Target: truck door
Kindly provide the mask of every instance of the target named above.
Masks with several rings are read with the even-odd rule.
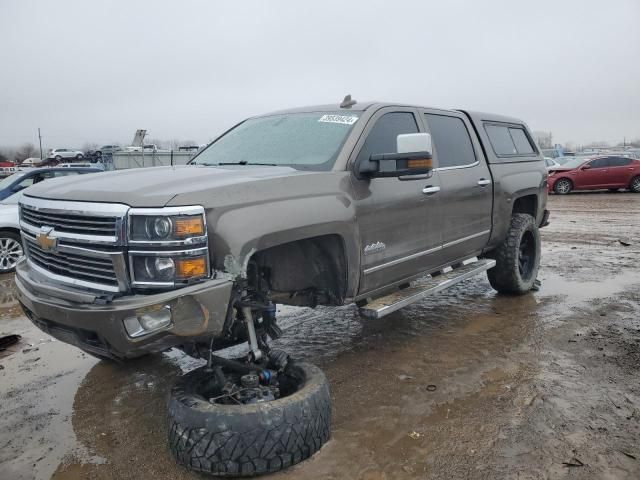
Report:
[[[421,272],[438,263],[437,254],[441,246],[440,217],[438,206],[440,185],[437,172],[426,175],[398,177],[385,177],[354,179],[354,197],[361,244],[361,272],[359,293],[369,292],[392,283],[404,280]],[[408,108],[386,108],[380,110],[372,117],[355,149],[356,157],[352,163],[356,169],[360,161],[369,159],[372,154],[397,153],[397,135],[424,131],[416,110]]]
[[[441,254],[443,261],[450,262],[478,254],[486,245],[490,236],[492,225],[493,191],[492,178],[478,141],[466,117],[462,113],[424,110],[424,118],[432,137],[435,159],[441,185],[440,199],[441,223],[443,247]]]

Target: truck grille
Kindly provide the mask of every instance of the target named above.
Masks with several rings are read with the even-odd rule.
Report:
[[[21,210],[22,220],[27,223],[37,228],[45,226],[54,228],[58,232],[87,235],[112,236],[116,236],[117,232],[117,217],[108,217],[79,215],[71,213],[67,214],[44,212],[23,204]]]
[[[47,251],[41,248],[32,237],[28,235],[23,236],[27,240],[28,254],[30,261],[49,272],[71,278],[76,278],[90,282],[114,286],[118,286],[118,281],[112,260],[108,258],[95,257],[76,253],[58,252]]]

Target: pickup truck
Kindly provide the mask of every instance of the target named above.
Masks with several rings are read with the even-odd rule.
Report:
[[[15,278],[19,300],[27,316],[41,329],[100,358],[123,360],[176,347],[207,360],[207,365],[180,378],[169,400],[169,446],[179,462],[196,471],[228,475],[251,475],[279,470],[312,455],[330,436],[330,401],[327,380],[317,367],[292,360],[286,353],[269,347],[268,337],[278,338],[275,303],[303,306],[356,304],[364,317],[380,317],[486,270],[491,286],[504,294],[525,294],[534,287],[540,259],[540,228],[547,223],[547,168],[527,126],[519,119],[490,114],[385,103],[357,103],[346,96],[341,104],[299,108],[246,119],[216,139],[187,165],[111,172],[96,176],[62,180],[29,189],[21,199],[21,226],[26,258],[17,265]],[[218,349],[246,341],[249,348],[243,359],[226,359],[212,353]],[[243,456],[224,443],[240,441],[248,447]],[[287,431],[295,440],[277,443]]]

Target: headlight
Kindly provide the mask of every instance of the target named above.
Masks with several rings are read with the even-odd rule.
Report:
[[[186,284],[209,276],[209,269],[208,254],[206,249],[199,249],[194,251],[176,252],[131,252],[131,260],[132,282],[134,286],[147,286],[151,284],[159,286],[172,286],[178,284]]]
[[[210,276],[210,267],[205,212],[203,207],[197,206],[187,207],[145,208],[130,208],[128,220],[129,268],[131,277],[131,285],[138,288],[171,287],[188,284]]]
[[[192,215],[187,214],[169,215],[159,215],[134,213],[130,215],[130,227],[129,234],[131,243],[145,243],[154,242],[163,243],[176,242],[193,243],[193,239],[198,239],[206,235],[205,222],[203,213]],[[137,212],[143,209],[136,209]]]

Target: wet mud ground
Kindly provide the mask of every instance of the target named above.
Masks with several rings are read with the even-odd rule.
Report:
[[[552,224],[543,230],[542,289],[520,298],[496,295],[483,275],[375,322],[360,319],[355,308],[281,311],[280,320],[287,333],[277,342],[295,356],[321,365],[331,382],[334,420],[332,440],[310,460],[268,479],[552,479],[640,479],[640,195],[605,193],[551,197]],[[23,336],[21,344],[0,354],[0,479],[178,479],[201,478],[176,466],[166,446],[165,405],[167,392],[176,377],[200,363],[174,351],[119,366],[96,361],[73,347],[55,341],[32,326],[22,314],[12,293],[12,276],[0,277],[0,335],[17,333]]]

